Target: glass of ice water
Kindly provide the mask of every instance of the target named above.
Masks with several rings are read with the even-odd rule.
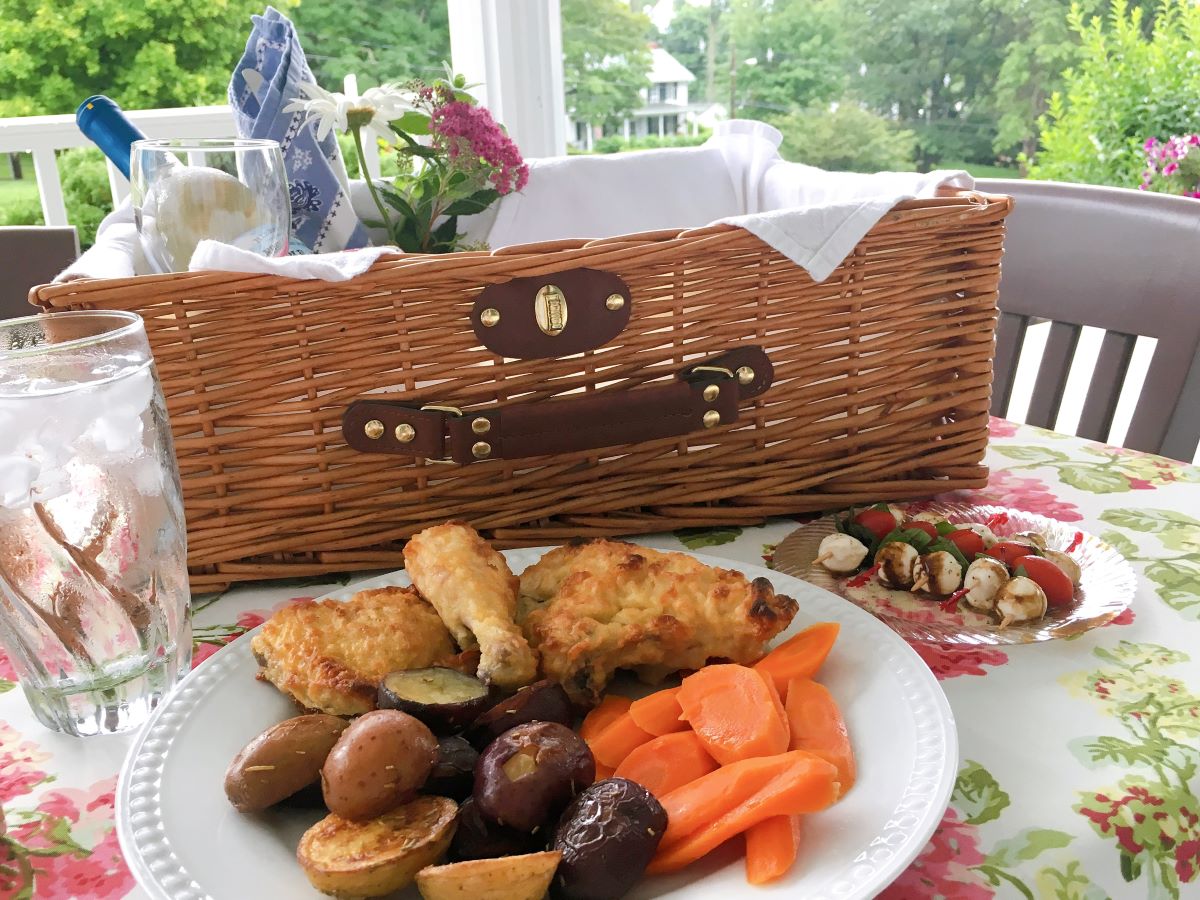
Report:
[[[35,716],[49,728],[79,736],[118,732],[138,727],[188,670],[192,648],[184,521],[178,473],[164,403],[141,318],[129,312],[62,312],[0,322],[0,643],[10,656]]]
[[[265,256],[287,255],[291,208],[286,169],[278,141],[237,139],[233,140],[135,140],[131,150],[131,199],[142,248],[148,263],[159,272],[186,271],[199,240],[213,239]]]

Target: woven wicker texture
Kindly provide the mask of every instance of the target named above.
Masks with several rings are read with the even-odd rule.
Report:
[[[503,546],[536,545],[578,537],[639,533],[699,525],[753,523],[770,516],[983,485],[999,262],[1009,198],[972,194],[902,203],[880,221],[829,280],[820,284],[751,234],[729,226],[507,248],[501,251],[385,260],[351,282],[333,283],[229,272],[189,273],[41,286],[31,296],[45,308],[127,308],[144,316],[166,396],[184,490],[193,588],[207,590],[238,581],[402,565],[402,542],[420,528],[451,518],[467,519]],[[340,436],[340,418],[349,401],[372,393],[475,410],[500,402],[532,402],[575,391],[629,391],[740,342],[762,345],[775,365],[774,387],[744,406],[738,423],[687,436],[592,452],[457,466],[349,450]],[[474,297],[487,284],[583,266],[611,271],[626,280],[633,298],[630,326],[607,346],[575,357],[530,361],[497,358],[478,344],[467,318]]]

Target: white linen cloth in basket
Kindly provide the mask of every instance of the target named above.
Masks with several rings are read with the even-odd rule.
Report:
[[[779,156],[780,132],[762,122],[735,120],[718,124],[711,138],[700,147],[651,150],[622,154],[530,159],[531,175],[523,192],[506,196],[480,216],[461,218],[460,227],[472,240],[482,240],[494,248],[529,242],[573,238],[602,238],[662,229],[689,229],[722,222],[745,228],[808,271],[815,281],[825,280],[880,218],[901,200],[934,196],[940,187],[971,189],[974,183],[968,172],[943,170],[925,174],[890,172],[867,174],[832,172],[784,160]],[[394,248],[374,247],[334,254],[265,258],[213,241],[200,242],[188,268],[274,273],[296,278],[348,279],[368,269],[381,254],[400,252]],[[57,278],[122,277],[147,272],[127,204],[103,221],[94,246]],[[361,181],[352,192],[355,208],[364,218],[378,216]]]

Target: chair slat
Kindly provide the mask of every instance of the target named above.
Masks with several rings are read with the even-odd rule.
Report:
[[[996,353],[994,363],[993,385],[990,411],[993,416],[1006,416],[1009,407],[1017,366],[1021,354],[1029,318],[1023,315],[1001,312],[996,331]]]
[[[1136,335],[1131,335],[1118,332],[1106,332],[1103,338],[1081,415],[1077,432],[1080,436],[1093,440],[1104,441],[1108,440],[1114,415],[1137,339]]]
[[[1186,462],[1192,461],[1200,444],[1200,358],[1195,358],[1193,362],[1176,406],[1160,451],[1165,456]]]
[[[1130,424],[1124,443],[1126,447],[1153,453],[1165,452],[1164,442],[1174,422],[1179,422],[1172,443],[1176,450],[1180,431],[1186,431],[1186,421],[1196,419],[1195,409],[1187,409],[1183,404],[1190,398],[1185,388],[1196,365],[1196,348],[1187,343],[1158,339]],[[1181,332],[1187,323],[1181,323]],[[1195,399],[1194,389],[1190,396]]]
[[[1056,321],[1051,326],[1035,384],[1037,384],[1030,405],[1026,422],[1044,428],[1054,428],[1081,330],[1080,326]]]

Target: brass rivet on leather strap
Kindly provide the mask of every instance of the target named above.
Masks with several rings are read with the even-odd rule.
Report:
[[[500,320],[500,312],[494,308],[485,308],[480,314],[480,322],[485,327],[492,327],[498,324]]]
[[[369,438],[373,440],[381,438],[385,430],[384,424],[380,420],[373,419],[364,424],[364,434]]]
[[[622,295],[614,293],[607,297],[605,303],[607,309],[614,311],[620,310],[624,306],[625,300]]]
[[[394,432],[396,440],[402,443],[408,443],[414,440],[416,436],[416,430],[412,425],[405,423],[396,426]]]
[[[719,386],[715,385],[709,385],[704,388],[702,394],[703,399],[707,402],[712,402],[718,398],[720,391]]]
[[[710,410],[704,413],[703,420],[702,420],[705,428],[712,428],[719,424],[721,420],[720,413],[715,410]]]
[[[564,293],[557,285],[548,284],[539,289],[535,297],[534,307],[535,317],[539,327],[546,335],[555,336],[564,331],[568,318],[568,311],[567,300]]]
[[[748,366],[743,366],[736,369],[736,374],[738,382],[743,385],[747,385],[754,381],[755,377],[755,373],[753,369]]]
[[[471,424],[471,428],[474,433],[482,435],[490,431],[491,425],[490,420],[484,417],[480,417],[473,420]]]
[[[473,456],[479,459],[487,458],[491,452],[491,445],[486,442],[481,441],[474,444],[471,449]]]

